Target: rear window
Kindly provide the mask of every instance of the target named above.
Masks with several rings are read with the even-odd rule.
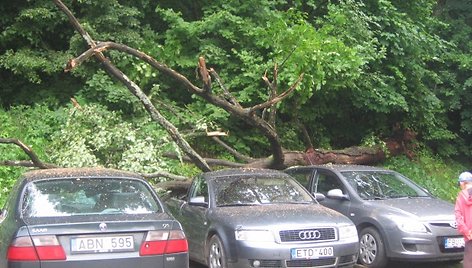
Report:
[[[96,178],[80,179],[59,179],[38,181],[27,184],[22,201],[22,215],[27,218],[36,217],[49,217],[100,214],[143,214],[160,212],[160,208],[151,191],[146,184],[139,180],[128,179]]]

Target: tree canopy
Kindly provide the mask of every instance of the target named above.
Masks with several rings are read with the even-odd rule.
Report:
[[[195,77],[198,58],[204,56],[208,64],[218,72],[227,90],[245,105],[250,106],[266,101],[271,91],[261,78],[277,66],[277,88],[283,90],[294,84],[303,72],[303,79],[289,98],[277,104],[277,113],[274,120],[282,144],[287,149],[304,150],[310,147],[336,149],[357,145],[379,145],[388,138],[414,132],[416,146],[424,146],[443,156],[470,156],[472,152],[471,65],[471,4],[467,1],[395,1],[391,0],[361,1],[348,0],[334,1],[268,1],[161,1],[75,0],[64,2],[72,11],[90,35],[99,41],[112,41],[139,49],[190,78]],[[67,74],[63,71],[66,63],[87,49],[86,44],[51,0],[33,0],[0,6],[3,15],[0,21],[0,77],[2,81],[0,99],[2,123],[0,137],[18,137],[33,146],[44,160],[61,165],[104,165],[148,172],[164,169],[179,169],[162,158],[171,150],[181,157],[180,152],[159,126],[152,125],[138,101],[132,98],[124,86],[104,72],[99,61],[90,60]],[[228,134],[223,140],[240,152],[255,157],[268,155],[268,142],[245,122],[191,94],[183,87],[141,61],[117,51],[108,51],[107,56],[146,92],[151,100],[203,156],[234,158],[203,134],[217,130]],[[76,107],[69,102],[72,96],[76,102]]]

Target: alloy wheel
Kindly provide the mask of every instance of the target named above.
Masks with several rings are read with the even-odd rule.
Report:
[[[360,242],[360,259],[361,257],[363,263],[367,264],[371,264],[374,262],[377,255],[378,249],[376,240],[370,233],[366,233],[361,237]]]

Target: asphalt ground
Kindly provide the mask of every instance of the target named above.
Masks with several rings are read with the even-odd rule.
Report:
[[[459,263],[427,263],[423,264],[413,263],[393,262],[386,268],[400,268],[398,267],[405,268],[462,268],[462,265]],[[206,268],[206,266],[190,261],[190,268]],[[365,266],[357,265],[353,268],[365,268]]]

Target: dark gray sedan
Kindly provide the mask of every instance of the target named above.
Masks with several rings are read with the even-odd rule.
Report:
[[[335,211],[319,205],[310,194],[296,180],[284,173],[273,170],[243,169],[231,169],[201,174],[194,179],[186,197],[181,199],[171,198],[166,201],[175,216],[182,224],[188,238],[190,259],[205,264],[212,268],[245,267],[353,267],[357,259],[358,239],[356,228],[348,218]]]
[[[453,204],[431,196],[428,192],[397,172],[376,167],[362,166],[325,165],[325,166],[291,167],[285,171],[294,177],[313,193],[326,195],[326,199],[319,202],[327,207],[337,210],[347,216],[356,224],[360,237],[360,246],[359,259],[360,263],[368,267],[384,267],[389,260],[411,261],[420,262],[459,261],[463,258],[464,241],[456,228]]]
[[[16,183],[0,216],[0,268],[72,268],[85,267],[89,268],[118,267],[128,268],[133,267],[177,268],[188,267],[188,244],[180,224],[168,214],[150,185],[137,174],[109,169],[57,169],[26,172]]]

